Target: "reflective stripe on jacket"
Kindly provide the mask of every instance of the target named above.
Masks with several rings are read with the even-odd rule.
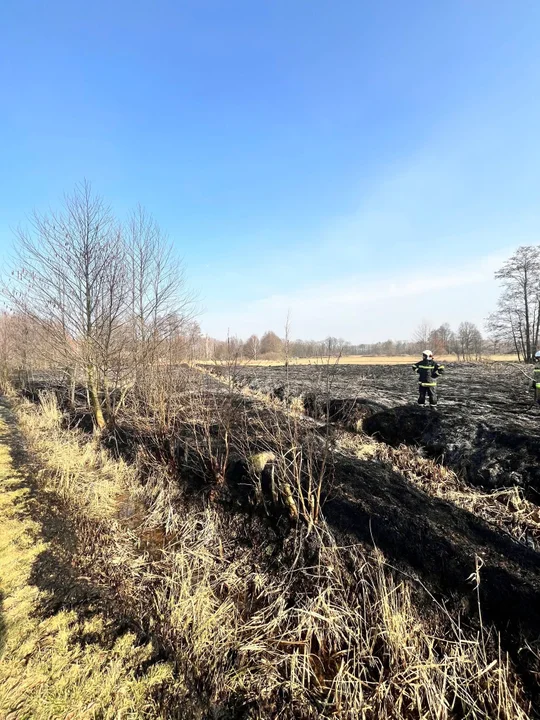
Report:
[[[436,381],[435,380],[444,370],[444,365],[440,365],[432,359],[430,360],[423,359],[412,366],[412,368],[419,376],[419,384],[424,387],[436,386]]]

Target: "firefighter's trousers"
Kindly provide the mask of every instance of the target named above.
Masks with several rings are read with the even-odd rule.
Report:
[[[419,393],[418,404],[423,405],[425,404],[426,394],[428,395],[430,405],[437,405],[437,391],[436,382],[431,383],[419,383]]]

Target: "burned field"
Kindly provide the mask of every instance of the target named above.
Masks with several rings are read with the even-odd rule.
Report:
[[[330,432],[335,443],[334,485],[326,499],[324,514],[334,528],[349,538],[378,546],[397,566],[418,576],[436,593],[441,593],[463,607],[475,602],[470,583],[476,578],[484,614],[510,642],[524,631],[529,642],[536,643],[540,635],[540,412],[532,403],[530,383],[520,367],[451,363],[439,383],[439,404],[436,409],[417,407],[417,379],[409,367],[317,365],[297,367],[247,367],[215,371],[236,387],[273,397],[317,420],[321,434]]]
[[[525,368],[497,363],[490,365],[459,363],[449,363],[439,383],[439,404],[435,411],[417,406],[417,378],[408,366],[361,366],[319,365],[285,368],[246,367],[236,370],[234,376],[235,384],[283,398],[287,395],[301,398],[307,412],[322,417],[328,409],[330,420],[351,427],[360,420],[364,432],[392,446],[409,445],[457,472],[471,484],[491,489],[513,486],[522,488],[531,501],[540,505],[540,409],[534,405]]]
[[[301,717],[324,717],[328,706],[336,717],[506,717],[533,717],[540,698],[540,529],[537,427],[540,414],[531,404],[526,378],[515,368],[450,364],[441,383],[438,410],[416,407],[417,380],[408,367],[308,366],[291,368],[217,367],[200,372],[186,367],[164,376],[166,405],[149,400],[142,415],[142,399],[133,395],[114,429],[100,437],[102,446],[137,469],[136,481],[119,508],[119,533],[125,525],[143,551],[148,573],[140,577],[141,560],[137,554],[135,577],[120,578],[115,561],[110,573],[116,585],[130,588],[121,612],[154,636],[166,658],[194,657],[184,663],[199,696],[220,697],[229,717]],[[490,673],[507,671],[497,658],[508,655],[522,716],[514,704],[503,712],[499,689],[507,684]],[[56,388],[65,434],[74,426],[92,438],[85,407],[63,407],[62,387]],[[210,638],[191,637],[184,628],[204,627],[227,608],[219,626],[222,648]],[[201,592],[212,601],[198,623],[192,622],[193,600]],[[227,695],[222,674],[230,670],[236,679],[249,675],[250,682]],[[170,580],[182,554],[187,585]],[[304,663],[301,680],[290,690],[298,657]],[[260,715],[250,714],[263,696],[270,698]],[[181,630],[173,623],[185,604],[186,620]],[[47,384],[27,394],[38,403]],[[268,691],[267,667],[279,668]],[[360,715],[367,696],[373,710]],[[412,667],[432,675],[415,676]],[[447,687],[446,672],[454,678]]]

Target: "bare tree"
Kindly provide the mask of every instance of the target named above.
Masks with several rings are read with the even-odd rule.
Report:
[[[34,370],[41,369],[40,355],[42,354],[43,342],[43,337],[39,327],[29,318],[23,314],[4,311],[0,313],[0,382],[3,388],[6,388],[9,381],[15,379],[21,387],[26,387],[31,379]]]
[[[482,354],[482,336],[476,325],[470,322],[462,322],[459,326],[457,336],[460,352],[463,360],[480,359]]]
[[[181,265],[175,262],[171,249],[153,219],[140,208],[132,216],[128,231],[124,232],[103,200],[93,193],[89,183],[85,182],[65,197],[60,211],[46,214],[33,213],[28,230],[19,230],[16,266],[5,289],[12,307],[34,323],[44,337],[43,352],[51,365],[64,368],[73,386],[77,371],[83,374],[95,426],[100,430],[114,422],[115,408],[113,400],[119,385],[137,381],[149,363],[158,364],[160,347],[187,323],[188,311],[192,309],[192,298],[186,291]]]
[[[260,346],[260,351],[261,355],[271,353],[281,353],[283,349],[283,341],[272,331],[268,331],[262,336]]]
[[[71,375],[77,366],[84,370],[89,400],[96,425],[101,429],[106,426],[99,395],[100,370],[104,365],[113,326],[121,314],[118,289],[113,284],[121,275],[120,237],[111,212],[100,197],[93,194],[88,182],[76,187],[72,195],[65,196],[62,210],[42,215],[36,212],[31,217],[29,230],[18,230],[17,268],[14,272],[8,294],[14,307],[35,322],[47,333],[50,359],[61,359]]]
[[[341,338],[337,338],[332,336],[328,336],[323,342],[319,353],[320,355],[333,356],[337,356],[342,354],[345,341]]]
[[[288,310],[284,329],[283,349],[285,365],[288,367],[290,359],[291,347],[291,315],[290,310]]]
[[[260,350],[260,341],[257,335],[253,334],[248,339],[244,344],[243,350],[244,354],[248,359],[257,360],[258,355]]]
[[[444,323],[438,328],[430,332],[428,344],[436,354],[443,354],[452,352],[452,348],[454,339],[454,334],[448,323]]]
[[[142,207],[138,206],[131,216],[126,233],[126,247],[130,270],[130,281],[129,296],[131,319],[131,346],[130,351],[133,367],[133,382],[138,382],[149,366],[155,364],[159,356],[161,346],[173,338],[192,332],[191,322],[194,314],[194,295],[187,289],[183,267],[174,254],[173,249],[157,223]]]
[[[429,342],[432,331],[432,327],[427,320],[423,320],[416,330],[413,337],[414,342],[423,349],[427,347]]]
[[[486,325],[494,346],[506,348],[512,348],[517,355],[519,361],[525,358],[525,347],[523,330],[523,326],[520,314],[517,309],[514,300],[510,298],[507,294],[503,294],[498,303],[498,310],[489,316]]]
[[[540,246],[521,246],[506,262],[500,270],[495,273],[495,277],[502,281],[503,292],[499,301],[497,312],[491,315],[488,321],[488,329],[499,340],[511,341],[518,355],[528,362],[532,361],[535,351],[538,347],[540,326]]]

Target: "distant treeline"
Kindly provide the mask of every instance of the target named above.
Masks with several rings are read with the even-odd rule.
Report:
[[[411,340],[390,340],[374,343],[354,343],[338,337],[328,337],[322,340],[291,340],[279,336],[275,331],[267,331],[262,336],[252,335],[246,340],[231,336],[226,341],[204,337],[198,343],[197,354],[207,359],[222,360],[235,357],[254,360],[260,359],[307,358],[311,357],[349,355],[386,356],[415,355],[428,348],[438,355],[455,354],[456,359],[475,360],[489,354],[512,352],[514,348],[510,342],[500,339],[484,339],[480,331],[474,323],[462,322],[455,332],[447,322],[434,329],[427,323],[421,323]]]

